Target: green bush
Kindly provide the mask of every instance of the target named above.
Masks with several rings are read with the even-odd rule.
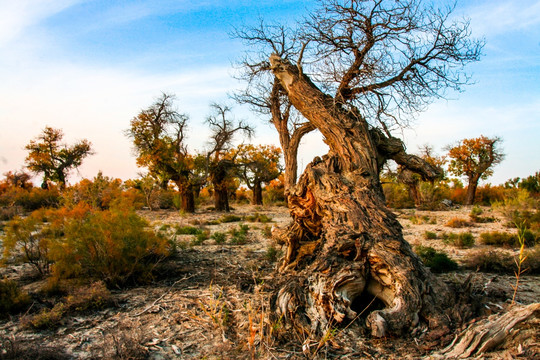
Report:
[[[474,236],[469,232],[463,232],[461,233],[447,233],[443,234],[443,242],[454,246],[460,248],[469,248],[475,245],[475,241]]]
[[[265,223],[272,222],[272,218],[267,216],[268,215],[257,213],[256,213],[253,215],[247,216],[246,215],[245,220],[251,222],[256,222]]]
[[[55,263],[54,269],[57,276],[62,277],[78,277],[100,279],[106,282],[110,286],[117,286],[132,282],[146,281],[151,278],[154,267],[172,252],[172,244],[162,236],[148,230],[149,223],[132,211],[111,209],[111,210],[89,212],[82,216],[64,219],[63,231],[66,235],[54,243],[51,249],[51,256]]]
[[[4,249],[3,256],[5,262],[12,256],[21,257],[22,261],[30,264],[42,275],[49,273],[49,267],[51,263],[49,255],[51,237],[47,227],[43,225],[43,211],[38,210],[34,212],[26,218],[16,217],[9,221],[5,227],[5,236],[3,242]]]
[[[437,239],[437,234],[434,232],[429,231],[425,231],[424,234],[424,238],[427,240],[432,240]]]
[[[202,233],[202,230],[198,228],[190,226],[183,226],[185,227],[176,226],[176,231],[174,232],[178,235],[196,235]]]
[[[267,260],[270,262],[276,262],[278,258],[282,255],[281,251],[277,249],[273,246],[269,246],[266,251],[265,256],[266,260]]]
[[[234,245],[243,245],[247,243],[247,235],[249,231],[249,226],[244,224],[240,224],[238,228],[234,228],[230,230],[231,238],[230,243]]]
[[[22,320],[23,325],[36,329],[51,329],[55,328],[59,326],[67,310],[65,304],[60,302],[55,305],[52,309],[43,309],[37,314],[24,319]]]
[[[420,215],[414,214],[408,219],[410,220],[412,224],[418,225],[425,224],[436,224],[436,219],[434,218],[430,218],[429,216],[425,215]]]
[[[227,214],[227,215],[222,216],[219,220],[220,223],[224,223],[237,222],[242,220],[243,219],[239,216],[231,214]]]
[[[458,266],[456,262],[448,257],[447,253],[436,251],[433,247],[417,246],[415,249],[415,251],[422,260],[425,265],[430,268],[432,272],[437,273],[449,272],[452,271],[457,270]]]
[[[27,307],[30,302],[30,298],[28,294],[21,291],[19,286],[14,280],[4,279],[0,281],[0,317],[7,314],[21,311]]]
[[[211,236],[211,237],[215,242],[217,244],[223,244],[227,240],[227,236],[225,233],[221,232],[214,232]]]
[[[272,239],[272,230],[271,226],[266,225],[262,230],[262,232],[263,236],[270,239],[271,237]]]
[[[210,237],[209,231],[204,231],[200,230],[194,237],[190,244],[193,246],[198,245],[200,245],[206,240]]]
[[[504,232],[492,231],[494,232],[486,232],[480,234],[480,240],[483,244],[496,246],[503,247],[519,247],[519,242],[517,234],[508,233]],[[524,235],[525,245],[528,247],[532,247],[538,243],[538,238],[532,231],[528,229],[524,231]]]
[[[383,190],[385,197],[387,206],[395,209],[414,208],[415,206],[414,202],[411,198],[407,186],[403,184],[394,182],[384,182],[383,185]]]

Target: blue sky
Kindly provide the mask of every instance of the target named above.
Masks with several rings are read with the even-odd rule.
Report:
[[[136,1],[96,0],[0,0],[0,174],[23,168],[26,153],[23,147],[47,125],[64,129],[66,142],[86,138],[93,143],[96,154],[86,160],[72,180],[82,177],[92,177],[101,169],[105,175],[124,179],[136,177],[138,172],[129,141],[123,134],[131,118],[148,105],[163,91],[176,93],[179,109],[191,116],[189,140],[191,150],[204,150],[208,133],[202,122],[208,114],[210,102],[227,102],[227,95],[242,85],[232,78],[232,63],[242,55],[243,45],[228,36],[233,27],[255,22],[260,17],[270,20],[289,21],[303,14],[315,2],[296,0],[223,1],[143,0]],[[436,102],[420,115],[411,129],[404,130],[402,135],[411,153],[421,145],[429,142],[441,154],[443,147],[460,139],[482,135],[503,137],[506,160],[495,169],[495,175],[487,181],[498,184],[512,177],[529,175],[540,169],[540,0],[524,0],[462,0],[455,15],[470,18],[474,36],[485,36],[486,44],[481,61],[468,67],[475,81],[464,93],[450,95],[451,100]],[[277,143],[276,133],[263,119],[232,103],[236,118],[247,119],[257,127],[254,143]],[[320,137],[311,134],[303,143],[300,163],[304,165],[321,152]]]

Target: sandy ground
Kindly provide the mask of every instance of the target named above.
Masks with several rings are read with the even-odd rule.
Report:
[[[176,240],[180,245],[180,251],[161,268],[155,282],[150,285],[112,291],[112,304],[101,311],[68,314],[57,328],[36,331],[23,326],[20,316],[14,316],[0,321],[0,338],[5,346],[12,344],[21,349],[34,349],[37,353],[49,350],[65,358],[88,359],[100,358],[201,359],[293,359],[316,358],[371,359],[428,359],[452,338],[433,340],[418,334],[402,339],[393,338],[371,339],[362,332],[361,325],[335,331],[323,341],[303,338],[285,329],[279,321],[270,319],[268,306],[276,276],[276,262],[267,254],[272,241],[267,235],[270,226],[284,226],[290,220],[286,207],[240,205],[230,213],[242,217],[260,213],[272,219],[269,223],[243,221],[227,223],[217,223],[225,214],[201,209],[194,215],[184,216],[175,211],[140,211],[156,229],[179,226],[198,226],[210,232],[227,232],[244,224],[248,225],[247,243],[242,245],[216,244],[211,238],[198,245],[186,245],[194,239],[194,235],[179,235]],[[424,233],[430,231],[440,235],[445,232],[469,231],[476,236],[485,231],[508,231],[501,217],[486,208],[483,216],[496,216],[497,222],[474,224],[467,228],[455,229],[445,226],[449,220],[456,217],[467,219],[471,208],[464,207],[456,210],[435,212],[404,210],[397,212],[406,240],[413,245],[427,245],[446,252],[455,260],[462,262],[469,253],[485,246],[477,244],[471,249],[459,249],[446,245],[439,239],[425,240]],[[448,283],[460,284],[472,274],[474,287],[485,296],[485,315],[505,311],[508,307],[515,278],[511,276],[461,271],[440,275]],[[527,327],[528,341],[517,340],[496,352],[485,355],[484,359],[515,358],[538,358],[539,340],[537,322]],[[13,266],[2,269],[0,275],[21,280],[28,291],[36,293],[44,282],[31,277],[29,266]],[[517,300],[524,304],[540,301],[540,277],[526,275],[522,279]],[[54,299],[36,299],[35,308],[53,305]],[[413,217],[422,219],[421,223],[410,221]],[[510,254],[516,250],[506,249]]]

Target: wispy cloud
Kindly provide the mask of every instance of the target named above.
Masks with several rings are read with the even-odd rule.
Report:
[[[480,5],[474,5],[466,9],[467,16],[471,18],[474,31],[479,34],[490,36],[495,35],[528,29],[538,31],[540,22],[540,1],[536,0],[520,0],[516,1],[501,0],[497,1],[486,1]]]
[[[10,0],[0,2],[0,47],[15,39],[20,35],[28,28],[53,15],[75,4],[83,2],[84,0]]]

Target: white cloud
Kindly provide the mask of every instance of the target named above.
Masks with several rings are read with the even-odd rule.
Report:
[[[504,0],[500,1],[486,1],[482,4],[466,8],[466,15],[471,18],[473,30],[478,34],[486,35],[487,36],[508,33],[512,31],[530,29],[537,31],[540,23],[540,1],[536,0],[518,0],[512,1]]]
[[[15,39],[20,35],[28,28],[36,24],[40,21],[69,7],[77,3],[83,2],[80,0],[2,0],[0,3],[0,47]]]

